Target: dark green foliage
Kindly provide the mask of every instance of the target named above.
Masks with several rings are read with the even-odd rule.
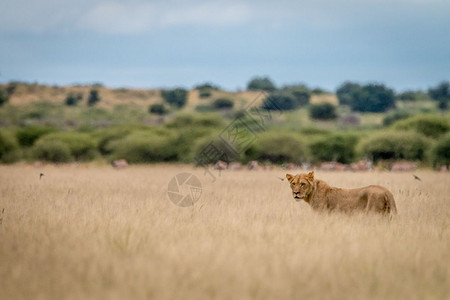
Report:
[[[259,135],[256,140],[246,152],[249,159],[255,159],[261,161],[269,161],[275,163],[286,163],[291,162],[296,163],[300,163],[306,160],[307,156],[307,147],[298,134],[287,132],[278,132],[268,131],[270,132],[265,132]]]
[[[274,83],[267,77],[253,77],[255,78],[251,79],[247,86],[248,91],[249,90],[260,90],[264,91],[271,92],[276,90],[276,87]]]
[[[46,126],[38,125],[34,125],[32,126],[28,126],[20,129],[16,132],[16,136],[18,141],[21,146],[28,147],[32,146],[36,140],[40,138],[40,137],[53,132],[58,131],[55,128]]]
[[[0,89],[0,106],[1,106],[7,102],[9,101],[9,97],[6,91],[1,88]]]
[[[450,82],[446,81],[442,82],[440,84],[433,88],[430,88],[428,91],[429,96],[434,100],[438,101],[443,100],[449,100],[450,98]]]
[[[75,132],[57,132],[48,134],[40,138],[37,143],[43,144],[58,141],[68,146],[71,155],[75,160],[80,161],[89,161],[95,158],[98,153],[96,149],[96,144],[93,140],[88,134]]]
[[[302,106],[307,105],[310,101],[311,95],[311,91],[304,85],[294,85],[290,86],[284,86],[283,90],[292,94],[296,100],[297,106]]]
[[[298,108],[300,105],[297,100],[291,92],[284,90],[280,90],[282,91],[277,91],[270,94],[264,101],[262,105],[262,108],[268,110],[292,110]]]
[[[177,89],[167,90],[162,90],[161,94],[163,98],[169,105],[174,106],[178,108],[181,108],[186,104],[187,100],[188,91],[184,89],[180,88],[175,88]]]
[[[326,161],[336,161],[342,163],[349,163],[353,161],[355,157],[356,150],[356,146],[358,139],[355,135],[345,134],[330,134],[321,137],[317,139],[310,144],[310,152],[312,157],[315,162]]]
[[[164,115],[168,113],[168,109],[162,104],[152,104],[149,108],[149,113],[151,113],[159,115]]]
[[[392,89],[388,88],[381,84],[370,84],[362,86],[356,83],[346,82],[337,89],[337,95],[341,104],[349,105],[353,111],[368,112],[382,112],[395,107],[395,101],[394,92]]]
[[[110,145],[112,152],[112,159],[125,159],[131,163],[143,163],[175,161],[177,159],[176,136],[173,132],[167,131],[143,130],[134,132],[122,139],[114,141]]]
[[[202,98],[207,98],[211,96],[212,94],[211,89],[209,88],[203,88],[199,90],[199,97]]]
[[[394,123],[400,120],[405,119],[411,117],[411,115],[409,112],[401,110],[402,111],[395,111],[391,113],[386,114],[383,119],[383,125],[386,126],[392,125]]]
[[[93,106],[99,102],[101,100],[99,94],[98,90],[93,89],[93,90],[90,91],[88,99],[88,106]]]
[[[2,130],[0,130],[0,161],[8,163],[13,162],[15,157],[15,153],[17,153],[18,149],[18,144],[16,140],[13,135],[9,132]]]
[[[138,126],[121,126],[116,126],[96,131],[93,136],[97,141],[97,148],[99,152],[103,155],[107,155],[111,154],[112,150],[110,146],[111,142],[123,138],[132,132],[142,128]]]
[[[204,89],[215,90],[220,90],[220,87],[219,86],[212,83],[207,83],[209,82],[201,84],[200,84],[194,87],[194,89],[200,90]]]
[[[69,93],[66,98],[65,100],[65,104],[68,106],[76,106],[83,98],[83,97],[81,93]],[[97,96],[98,98],[98,95]]]
[[[34,159],[51,162],[60,163],[69,162],[73,160],[69,146],[63,142],[59,140],[52,140],[48,141],[42,140],[38,140],[33,148],[32,154]]]
[[[430,88],[428,92],[429,96],[434,100],[438,102],[438,108],[442,110],[447,110],[449,105],[450,99],[450,82],[446,81],[445,82],[441,82],[439,85],[434,88]]]
[[[409,90],[398,94],[396,97],[397,100],[402,101],[418,101],[427,100],[429,99],[428,94],[422,91],[413,91]]]
[[[434,146],[432,150],[432,157],[433,165],[435,166],[450,165],[450,134],[447,134],[442,137],[439,140]]]
[[[352,101],[350,105],[352,110],[356,111],[365,112],[383,112],[395,107],[394,93],[392,89],[387,88],[383,85],[379,84],[370,84],[362,87],[360,91],[353,95]]]
[[[411,131],[390,131],[386,132],[380,132],[363,140],[360,146],[361,154],[367,155],[375,161],[382,160],[399,160],[403,159],[408,160],[423,160],[430,145],[430,141],[421,134]]]
[[[181,128],[190,129],[202,127],[213,128],[220,128],[225,126],[222,118],[216,114],[207,114],[195,115],[184,113],[180,114],[167,124],[167,128],[175,128],[177,129]]]
[[[349,82],[345,82],[336,90],[336,94],[338,98],[341,105],[351,105],[352,102],[354,97],[354,94],[360,91],[361,87],[361,85],[357,83]]]
[[[214,101],[212,105],[214,109],[230,109],[234,106],[234,102],[231,100],[227,98],[219,98]]]
[[[449,120],[443,117],[432,115],[420,115],[399,121],[393,125],[395,129],[406,130],[413,130],[426,136],[433,138],[437,138],[442,135],[446,133],[450,130],[450,124]]]
[[[234,146],[227,143],[223,140],[217,137],[217,135],[209,133],[209,134],[202,137],[196,140],[193,147],[192,155],[191,160],[197,165],[203,165],[212,164],[220,160],[228,162],[242,159],[235,150]],[[251,139],[250,135],[248,138]]]
[[[311,119],[325,120],[329,120],[336,119],[337,117],[336,107],[333,105],[329,103],[323,103],[321,104],[315,104],[310,106],[310,111],[309,111]]]
[[[326,94],[329,92],[321,88],[315,88],[311,90],[311,94],[318,95]]]

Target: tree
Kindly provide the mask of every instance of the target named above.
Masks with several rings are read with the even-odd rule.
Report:
[[[353,111],[368,112],[383,112],[391,108],[395,107],[395,99],[393,90],[384,86],[383,84],[370,84],[362,86],[356,83],[346,82],[338,88],[336,93],[341,104],[349,105]]]
[[[438,102],[438,107],[443,110],[449,109],[448,108],[448,107],[450,100],[450,82],[446,81],[444,81],[434,88],[430,88],[428,92],[429,96],[434,100]]]
[[[187,97],[188,93],[187,90],[180,88],[175,88],[177,89],[167,90],[163,90],[161,94],[163,98],[166,102],[172,106],[175,106],[179,108],[183,107],[186,103],[187,101]]]
[[[324,103],[320,104],[310,105],[310,117],[313,119],[325,120],[329,120],[336,119],[337,117],[336,107],[333,105],[329,103]]]
[[[255,78],[251,79],[247,86],[247,89],[250,90],[261,90],[271,92],[276,90],[276,88],[273,82],[267,77],[253,77]]]
[[[351,105],[352,110],[356,111],[367,112],[382,112],[386,111],[391,108],[395,107],[395,99],[393,90],[388,88],[381,84],[369,84],[362,87],[360,91],[355,94],[354,95]]]
[[[100,98],[98,90],[93,89],[92,91],[91,89],[88,100],[88,104],[89,106],[93,106],[94,105],[100,101]]]
[[[293,85],[291,86],[286,86],[282,89],[284,90],[291,93],[295,98],[298,106],[302,106],[308,104],[310,100],[311,96],[311,91],[304,85]]]
[[[336,94],[338,98],[341,105],[350,105],[353,100],[354,94],[360,91],[361,87],[362,86],[357,83],[349,82],[345,82],[336,90]]]
[[[299,105],[297,100],[293,95],[292,93],[285,91],[276,91],[269,96],[265,99],[262,105],[262,108],[268,110],[292,110],[298,108]]]
[[[5,103],[9,101],[9,98],[6,92],[2,89],[0,89],[0,106],[1,106]]]
[[[83,97],[81,93],[69,93],[66,98],[65,100],[65,104],[68,106],[75,106],[77,105],[79,101],[81,101]]]
[[[152,104],[149,108],[149,112],[154,114],[163,115],[167,114],[168,111],[166,107],[162,104]]]
[[[427,93],[424,92],[419,90],[419,91],[418,91],[409,90],[405,91],[396,95],[396,99],[402,101],[416,101],[425,100],[429,99]]]

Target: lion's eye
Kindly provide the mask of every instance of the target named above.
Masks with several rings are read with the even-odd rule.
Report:
[[[304,186],[306,184],[302,183],[301,182],[301,186]]]

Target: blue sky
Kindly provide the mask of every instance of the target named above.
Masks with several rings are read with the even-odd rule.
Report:
[[[168,0],[164,1],[82,0],[1,0],[0,8],[0,82],[15,80],[64,85],[65,84],[101,82],[110,87],[141,87],[145,88],[181,86],[190,87],[198,83],[211,82],[230,90],[243,89],[250,78],[256,75],[267,75],[279,85],[296,83],[300,82],[332,90],[345,80],[363,82],[382,82],[398,90],[413,89],[425,89],[444,80],[450,80],[450,0],[370,0],[266,1],[240,1]]]

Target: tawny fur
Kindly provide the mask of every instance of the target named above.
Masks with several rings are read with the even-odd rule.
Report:
[[[307,174],[298,174],[296,175],[286,174],[286,177],[290,183],[294,199],[297,201],[303,200],[309,204],[316,210],[351,212],[355,211],[372,212],[387,214],[396,214],[397,210],[394,198],[391,192],[382,186],[372,185],[366,187],[354,189],[343,189],[330,186],[326,182],[314,178],[314,171]]]

